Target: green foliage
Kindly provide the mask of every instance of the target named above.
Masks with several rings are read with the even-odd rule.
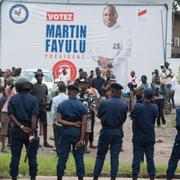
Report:
[[[180,0],[172,0],[173,8],[174,10],[175,8],[175,12],[177,10],[180,5]]]

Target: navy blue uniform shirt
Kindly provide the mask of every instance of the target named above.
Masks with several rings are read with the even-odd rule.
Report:
[[[119,97],[113,96],[112,98],[104,100],[102,100],[98,109],[98,117],[101,119],[101,123],[104,131],[109,135],[121,135],[123,136],[122,130],[122,126],[125,121],[127,117],[128,105]]]
[[[133,143],[138,143],[143,144],[145,143],[150,144],[154,144],[155,142],[155,132],[154,128],[155,124],[155,121],[158,115],[158,108],[156,104],[154,104],[146,102],[141,102],[143,103],[137,103],[132,111],[130,116],[133,121]]]
[[[64,101],[58,105],[57,112],[61,114],[63,120],[69,121],[70,122],[74,122],[81,121],[83,116],[83,115],[87,114],[87,111],[85,106],[76,98],[69,98],[69,99]],[[68,135],[72,135],[79,136],[80,134],[80,127],[70,126],[63,126],[62,133]]]
[[[176,141],[180,141],[180,107],[176,108],[176,128],[178,132],[176,137]]]
[[[36,98],[30,94],[26,92],[22,92],[18,94],[17,94],[10,99],[8,106],[8,114],[10,115],[14,115],[19,122],[25,121],[30,122],[31,122],[31,116],[34,115],[38,115],[39,107],[38,108],[38,103]]]

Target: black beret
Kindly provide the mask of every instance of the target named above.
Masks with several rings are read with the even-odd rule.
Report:
[[[76,85],[72,84],[68,86],[68,90],[80,91],[79,90],[79,89]]]
[[[19,77],[15,83],[16,88],[19,88],[20,91],[24,90],[28,90],[32,89],[33,86],[31,82],[27,79],[23,77],[20,77],[20,79]]]
[[[111,86],[112,89],[121,90],[123,89],[123,86],[117,83],[112,83]]]
[[[15,85],[20,85],[26,83],[30,83],[30,82],[27,78],[23,77],[20,77],[16,80]]]
[[[151,88],[145,88],[144,90],[144,94],[145,96],[152,95],[153,95],[153,89]]]

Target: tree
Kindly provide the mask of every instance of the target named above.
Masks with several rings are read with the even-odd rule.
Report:
[[[172,0],[173,5],[173,9],[176,11],[178,11],[180,7],[180,0]]]

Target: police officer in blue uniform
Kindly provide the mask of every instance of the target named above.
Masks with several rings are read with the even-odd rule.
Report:
[[[111,83],[111,88],[112,98],[104,100],[102,100],[98,109],[98,113],[97,116],[101,119],[102,129],[101,129],[99,138],[97,154],[94,171],[94,180],[97,180],[101,173],[101,172],[106,154],[108,150],[109,147],[110,149],[111,161],[111,170],[110,174],[111,176],[111,180],[115,180],[117,175],[118,168],[119,162],[119,155],[121,148],[122,145],[123,131],[122,127],[127,117],[128,105],[120,98],[121,94],[121,90],[124,88],[119,84],[117,83],[113,83],[112,85]]]
[[[69,99],[64,101],[58,105],[57,112],[57,122],[61,124],[62,126],[62,130],[60,142],[59,147],[59,157],[57,167],[57,178],[58,180],[62,180],[62,179],[66,165],[67,160],[72,146],[72,152],[75,159],[76,167],[76,176],[77,174],[79,180],[83,180],[83,176],[85,175],[85,170],[83,157],[84,153],[84,144],[86,131],[87,121],[87,112],[86,108],[76,97],[78,93],[79,89],[74,85],[69,85],[68,87],[68,91]]]
[[[133,129],[133,155],[132,172],[133,180],[136,180],[140,171],[140,162],[143,155],[145,152],[147,163],[147,169],[151,180],[154,180],[155,174],[155,167],[153,157],[154,159],[154,153],[155,135],[155,131],[154,129],[155,125],[155,121],[157,117],[158,113],[158,110],[157,105],[151,103],[153,96],[153,90],[150,88],[145,88],[144,91],[144,101],[141,103],[137,103],[132,111],[130,116],[133,121],[132,127]]]
[[[32,85],[27,79],[23,78],[19,78],[16,82],[15,84],[16,90],[18,93],[10,99],[8,106],[8,113],[10,117],[10,118],[14,124],[14,126],[11,133],[12,133],[11,152],[12,156],[10,166],[10,175],[12,176],[12,180],[16,180],[18,175],[18,170],[19,162],[23,145],[24,144],[27,150],[27,154],[29,162],[29,175],[31,176],[31,180],[35,180],[36,179],[37,171],[37,162],[36,158],[37,152],[39,145],[39,140],[36,136],[37,120],[38,110],[38,106],[37,99],[29,93],[29,92],[32,87]]]
[[[179,106],[176,110],[176,125],[177,133],[174,144],[170,159],[169,158],[167,173],[167,180],[169,180],[173,179],[173,177],[175,173],[178,163],[178,162],[180,159],[180,108]]]

